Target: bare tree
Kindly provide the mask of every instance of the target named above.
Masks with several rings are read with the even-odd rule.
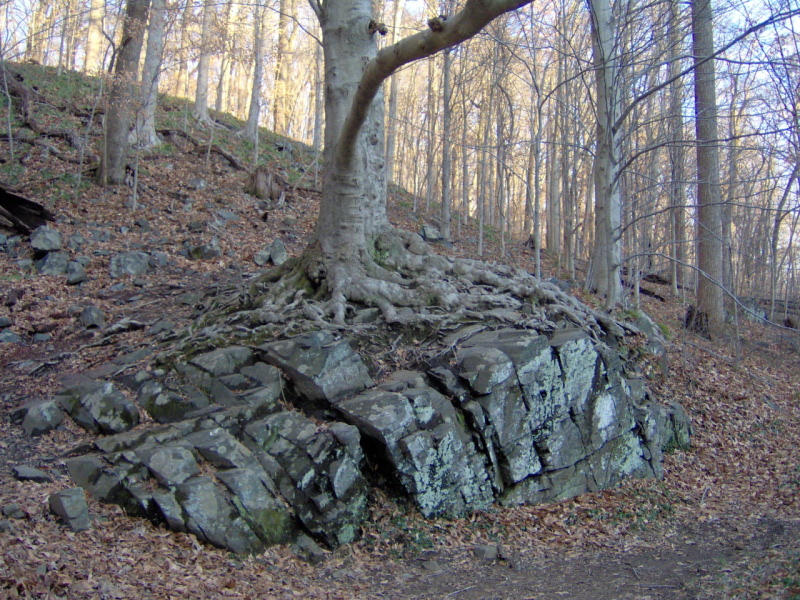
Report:
[[[124,182],[129,146],[128,136],[131,123],[135,89],[136,74],[147,21],[149,0],[127,0],[126,13],[124,18],[122,39],[115,65],[115,70],[108,101],[108,106],[105,124],[104,149],[99,174],[99,182],[103,185],[115,185]]]

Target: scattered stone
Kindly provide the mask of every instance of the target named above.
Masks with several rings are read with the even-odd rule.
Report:
[[[117,255],[112,258],[110,264],[110,277],[116,279],[128,276],[140,276],[146,273],[150,266],[150,256],[146,252],[136,251],[134,252],[124,252]]]
[[[476,545],[473,550],[475,556],[484,561],[491,562],[498,560],[501,551],[497,545]]]
[[[13,534],[15,530],[13,524],[9,520],[5,519],[0,519],[0,533],[6,533]]]
[[[442,566],[435,560],[426,560],[421,562],[420,566],[425,570],[434,573],[439,573],[444,570]]]
[[[280,266],[288,260],[288,254],[285,246],[280,239],[275,239],[269,249],[271,262],[276,266]]]
[[[63,519],[72,530],[76,532],[90,529],[91,526],[88,509],[83,489],[79,488],[71,488],[51,494],[49,498],[49,505],[52,512]]]
[[[11,519],[15,519],[19,520],[27,518],[27,515],[17,503],[13,503],[3,506],[1,511],[4,516]]]
[[[234,212],[226,209],[221,209],[216,211],[217,216],[224,221],[240,221],[240,216]]]
[[[258,252],[254,255],[254,263],[261,267],[266,266],[269,262],[271,257],[271,253],[269,249],[265,249],[267,250],[262,250]]]
[[[82,376],[73,376],[67,386],[57,393],[56,400],[59,404],[75,421],[79,425],[88,430],[104,434],[111,434],[127,431],[139,423],[139,415],[136,406],[118,391],[112,383],[95,380]]]
[[[301,534],[293,544],[292,548],[297,556],[310,564],[315,565],[321,564],[326,559],[326,553],[313,539],[308,536]]]
[[[82,310],[78,318],[79,322],[87,328],[87,329],[94,328],[102,329],[105,325],[105,316],[102,310],[95,306],[91,305],[82,309]]]
[[[70,261],[68,264],[65,272],[67,276],[67,285],[76,285],[84,282],[88,280],[88,277],[83,264],[77,261]]]
[[[32,481],[38,483],[48,483],[53,481],[50,475],[36,468],[25,466],[13,466],[12,471],[13,475],[20,481]]]
[[[150,253],[149,266],[155,268],[163,268],[169,265],[169,256],[167,253],[160,251],[155,251]]]
[[[63,413],[54,401],[49,400],[28,403],[12,412],[11,417],[12,422],[23,427],[23,429],[28,436],[40,436],[61,426],[64,418]]]
[[[37,333],[32,336],[32,343],[44,343],[50,341],[52,338],[51,334],[47,333]]]
[[[440,242],[444,240],[444,238],[439,230],[435,227],[427,224],[423,225],[420,231],[420,236],[427,242]]]
[[[23,343],[23,340],[20,336],[9,329],[3,329],[0,333],[0,343]]]
[[[0,317],[0,329],[4,329],[9,327],[12,325],[12,321],[9,317],[1,316]]]
[[[160,333],[174,330],[176,326],[175,322],[168,319],[163,319],[156,321],[148,330],[149,335],[156,335]]]
[[[59,232],[47,226],[40,226],[30,234],[30,243],[34,250],[48,252],[62,249],[62,236]]]
[[[42,275],[63,275],[67,270],[69,262],[69,255],[65,252],[49,252],[43,257],[35,262],[35,267],[38,273]]]
[[[207,181],[200,177],[191,177],[187,182],[187,187],[190,189],[199,191],[207,188]]]
[[[182,254],[188,258],[195,260],[209,260],[217,258],[222,255],[217,238],[215,237],[207,244],[193,245],[189,243],[185,243],[181,251]]]

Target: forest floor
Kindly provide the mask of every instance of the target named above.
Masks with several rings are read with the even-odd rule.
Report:
[[[94,527],[75,534],[48,512],[47,498],[52,492],[72,486],[63,464],[68,451],[93,439],[74,425],[39,438],[29,438],[7,418],[12,410],[29,401],[52,396],[67,374],[96,371],[121,378],[148,367],[161,349],[144,328],[111,335],[77,325],[69,307],[92,303],[103,310],[110,325],[126,317],[147,325],[167,315],[182,329],[223,284],[246,280],[258,271],[252,257],[275,239],[283,240],[291,256],[301,252],[312,231],[319,197],[308,190],[295,193],[283,208],[269,212],[244,191],[247,173],[182,137],[140,158],[137,203],[130,188],[101,189],[63,157],[77,157],[77,152],[55,137],[47,139],[58,152],[17,141],[13,158],[7,141],[0,142],[0,181],[9,182],[56,213],[54,225],[66,238],[93,240],[75,253],[89,255],[88,282],[70,288],[61,277],[40,276],[16,262],[31,255],[0,253],[0,317],[8,316],[25,343],[0,346],[0,508],[17,503],[26,518],[10,520],[13,531],[0,533],[0,598],[233,598],[538,599],[567,598],[576,600],[765,598],[800,599],[800,358],[797,333],[742,320],[727,337],[708,342],[680,327],[687,299],[673,296],[667,286],[645,284],[665,300],[642,296],[641,306],[669,335],[668,373],[653,363],[648,382],[656,399],[681,402],[693,420],[692,448],[667,454],[664,480],[627,481],[612,489],[542,506],[487,510],[458,520],[427,520],[396,498],[374,493],[360,540],[330,553],[317,567],[303,562],[284,546],[245,559],[199,543],[195,538],[125,516],[119,508],[89,501]],[[46,69],[27,67],[25,83],[47,91],[49,100],[36,105],[42,127],[87,131],[75,103],[91,104],[92,86],[74,74],[66,84],[54,81]],[[263,158],[301,187],[314,188],[313,157],[302,145],[264,134],[260,151]],[[113,253],[135,249],[158,250],[169,254],[170,264],[135,280],[109,280],[108,263]],[[530,249],[512,239],[502,248],[497,230],[488,230],[484,258],[533,269]],[[389,200],[394,225],[414,231],[435,220],[434,210],[412,212],[412,198],[398,191]],[[210,140],[209,130],[194,127],[181,101],[166,101],[165,127],[184,128],[197,140]],[[222,254],[213,260],[192,261],[178,254],[184,243],[208,243],[215,236]],[[436,248],[452,255],[477,257],[476,230],[467,225],[451,248]],[[212,140],[246,162],[253,149],[220,127]],[[37,466],[53,477],[50,483],[19,482],[10,473],[15,465]],[[483,561],[474,554],[477,545],[500,545],[500,560]],[[114,360],[139,348],[144,351],[139,362],[114,365]],[[37,344],[29,340],[32,331],[49,331],[51,339]],[[218,226],[220,209],[238,216]],[[546,260],[546,274],[566,278]],[[598,301],[577,290],[586,302]]]

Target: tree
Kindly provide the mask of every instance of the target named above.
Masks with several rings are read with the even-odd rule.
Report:
[[[386,27],[373,21],[370,0],[309,0],[322,28],[325,63],[325,110],[326,114],[324,183],[319,217],[315,233],[316,240],[303,256],[304,276],[314,283],[325,287],[330,297],[329,309],[337,323],[343,323],[348,300],[380,306],[387,321],[393,322],[401,319],[393,305],[427,304],[432,293],[444,306],[453,305],[452,292],[434,277],[425,278],[419,272],[433,266],[431,262],[424,264],[418,238],[395,230],[390,226],[386,213],[386,193],[382,83],[400,67],[455,45],[473,36],[496,17],[528,4],[530,0],[467,0],[462,10],[451,17],[430,19],[429,29],[401,40],[377,52],[375,34]],[[411,283],[398,272],[403,268],[417,268],[415,280]]]
[[[260,102],[261,90],[263,79],[264,45],[264,11],[263,7],[256,5],[253,10],[254,42],[254,61],[253,78],[249,111],[247,120],[244,128],[241,133],[245,137],[252,140],[257,140],[257,132],[260,115]]]
[[[696,137],[698,214],[697,223],[697,259],[699,271],[696,326],[707,332],[718,332],[724,322],[723,289],[722,214],[719,169],[719,160],[715,69],[713,55],[714,50],[712,14],[710,0],[692,0],[692,29],[694,61]]]
[[[141,83],[141,107],[136,116],[136,122],[131,135],[131,142],[142,149],[151,148],[161,143],[155,129],[155,114],[158,96],[158,85],[161,68],[166,20],[166,7],[165,0],[152,0],[150,22],[148,32],[147,45]]]
[[[201,34],[201,47],[197,73],[197,84],[193,112],[193,116],[202,123],[207,124],[211,124],[211,118],[208,111],[208,93],[209,75],[211,55],[212,37],[212,30],[214,14],[214,3],[210,0],[204,0],[203,7],[202,29]]]
[[[127,0],[126,11],[123,23],[123,32],[118,55],[116,60],[114,76],[109,95],[105,129],[104,150],[98,179],[102,185],[118,185],[124,181],[129,146],[128,139],[131,122],[136,75],[146,25],[149,6],[149,0]]]

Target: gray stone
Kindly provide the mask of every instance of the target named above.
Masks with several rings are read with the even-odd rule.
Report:
[[[88,276],[83,265],[79,262],[75,261],[70,261],[68,264],[65,272],[67,276],[67,285],[76,285],[88,280]]]
[[[201,473],[199,467],[190,448],[182,445],[168,445],[162,447],[144,448],[136,452],[153,475],[162,485],[169,487],[176,486]]]
[[[119,433],[133,428],[139,421],[139,415],[136,406],[121,394],[110,382],[98,381],[82,376],[77,376],[64,388],[57,393],[56,400],[63,409],[70,414],[77,424],[91,431],[106,434]]]
[[[319,565],[325,560],[326,555],[323,549],[311,538],[303,534],[300,534],[292,547],[296,555],[306,562],[313,565]]]
[[[237,468],[218,472],[217,476],[233,495],[233,502],[242,517],[265,546],[286,543],[291,537],[295,530],[294,518],[290,511],[273,491],[277,488],[267,474],[261,468],[249,469],[241,469]]]
[[[80,312],[80,316],[78,318],[79,322],[87,328],[95,328],[102,329],[105,325],[105,316],[102,310],[95,306],[87,306]]]
[[[474,547],[473,552],[476,557],[484,561],[491,562],[498,560],[500,556],[500,548],[496,545],[478,545]]]
[[[27,518],[26,512],[16,503],[14,503],[3,506],[0,512],[6,517],[19,520]]]
[[[21,425],[28,436],[40,436],[53,430],[58,428],[62,425],[64,417],[63,413],[55,401],[50,400],[48,401],[37,401],[26,404],[12,412],[11,417],[12,421],[16,424]]]
[[[221,256],[221,252],[217,238],[213,238],[210,243],[194,245],[189,243],[185,244],[182,250],[182,254],[188,258],[194,260],[209,260],[217,258]]]
[[[323,401],[333,401],[363,390],[374,385],[362,360],[352,349],[346,340],[335,341],[332,335],[326,332],[313,332],[288,340],[266,344],[258,348],[263,353],[262,360],[279,368],[285,373],[301,396],[312,403]]]
[[[65,252],[49,252],[43,257],[35,262],[35,267],[38,273],[42,275],[63,275],[67,270],[69,262],[69,255]]]
[[[240,216],[234,212],[226,209],[220,209],[215,212],[219,218],[225,221],[240,221]]]
[[[288,260],[288,254],[285,246],[280,239],[275,239],[272,243],[269,250],[272,263],[276,266],[280,266]]]
[[[419,235],[427,242],[439,242],[444,240],[444,238],[439,230],[435,227],[427,224],[422,226],[421,230]]]
[[[246,468],[256,468],[259,462],[245,446],[224,429],[218,427],[194,433],[186,437],[185,441],[193,446],[204,459],[219,469]]]
[[[0,343],[23,343],[23,338],[9,329],[3,329],[0,333]]]
[[[0,519],[0,533],[7,533],[12,534],[16,531],[13,525],[9,520],[5,519]]]
[[[258,251],[255,255],[253,260],[255,264],[261,267],[265,266],[269,263],[271,256],[270,249]]]
[[[341,444],[331,430],[317,425],[299,414],[284,411],[251,423],[245,427],[248,446],[258,450],[259,461],[275,483],[281,495],[293,508],[297,516],[308,531],[332,547],[351,542],[357,537],[361,523],[366,516],[367,485],[348,446]]]
[[[84,492],[81,488],[69,488],[49,495],[49,505],[52,512],[63,519],[73,531],[81,531],[91,529],[89,514]]]
[[[160,423],[169,423],[182,420],[191,412],[204,408],[209,404],[207,397],[200,394],[195,394],[191,397],[187,397],[182,394],[164,388],[159,382],[150,380],[144,383],[139,389],[137,396],[137,403],[156,421]]]
[[[12,473],[17,480],[24,481],[31,481],[39,483],[45,483],[52,482],[51,476],[43,471],[32,467],[24,466],[14,466],[12,469]]]
[[[229,375],[235,373],[241,368],[253,364],[253,352],[250,348],[235,346],[231,346],[199,355],[193,358],[190,363],[201,368],[212,375],[218,377],[224,375]]]
[[[131,495],[125,491],[122,479],[124,473],[123,469],[118,469],[101,458],[93,455],[72,457],[65,462],[68,472],[75,483],[100,501],[124,504]]]
[[[150,267],[157,268],[161,268],[166,267],[169,263],[169,256],[167,253],[160,251],[154,251],[150,253],[149,263]]]
[[[207,184],[206,180],[200,177],[191,177],[187,182],[187,188],[194,190],[202,190],[207,188]]]
[[[124,252],[117,255],[112,258],[110,264],[110,277],[116,279],[128,276],[136,277],[143,275],[148,271],[150,264],[150,256],[145,252],[136,251],[132,252]]]
[[[62,249],[62,238],[61,233],[44,225],[39,227],[31,233],[30,242],[34,250],[48,252]]]
[[[9,317],[1,316],[0,317],[0,329],[4,329],[11,326],[12,325],[12,321]]]
[[[198,537],[218,546],[242,554],[262,551],[264,546],[232,503],[210,478],[201,476],[190,479],[176,487],[176,498],[181,506],[186,517],[185,521],[187,530]]]

